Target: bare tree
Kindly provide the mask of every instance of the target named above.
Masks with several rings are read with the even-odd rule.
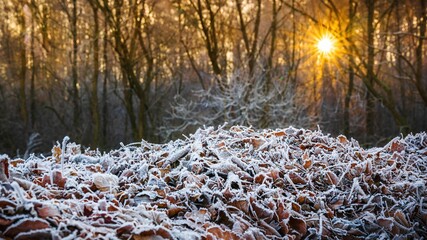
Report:
[[[100,114],[98,100],[98,86],[99,70],[100,66],[99,61],[99,42],[100,32],[98,10],[98,6],[89,0],[93,13],[93,21],[94,25],[93,32],[93,72],[91,84],[91,101],[90,105],[91,107],[92,129],[92,143],[94,147],[99,146],[100,142],[100,131],[101,127],[100,118]]]
[[[226,122],[232,125],[249,125],[257,128],[264,127],[275,128],[292,125],[302,127],[307,127],[313,125],[314,119],[305,114],[307,109],[306,105],[295,105],[295,95],[288,86],[282,85],[277,75],[272,83],[271,91],[266,94],[264,89],[265,79],[264,73],[252,73],[252,77],[251,81],[240,81],[251,75],[247,72],[243,71],[235,71],[232,76],[227,91],[222,91],[217,88],[211,88],[206,91],[196,91],[193,99],[179,95],[175,96],[175,100],[165,125],[169,127],[162,129],[161,133],[166,140],[175,133],[190,132],[195,128],[205,125],[217,125]],[[268,123],[265,122],[265,109],[268,105]]]
[[[219,46],[220,45],[219,40],[220,33],[218,30],[218,14],[223,7],[223,2],[222,4],[220,0],[216,5],[216,11],[211,1],[212,0],[190,0],[191,5],[195,11],[200,25],[203,36],[203,40],[209,57],[213,72],[215,74],[214,79],[215,77],[217,83],[221,90],[225,90],[227,85],[226,80],[223,75],[224,71],[220,64],[220,54],[221,50]]]

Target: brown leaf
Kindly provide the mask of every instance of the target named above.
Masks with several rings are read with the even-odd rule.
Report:
[[[7,155],[0,155],[0,182],[9,182],[9,157],[8,159]]]
[[[2,231],[10,225],[15,221],[16,221],[16,219],[4,215],[0,215],[0,231]]]
[[[283,220],[279,222],[279,227],[280,225],[279,232],[283,235],[287,235],[289,231],[288,225],[287,225],[285,220]]]
[[[126,223],[124,224],[120,227],[116,229],[116,233],[120,238],[121,236],[126,234],[127,235],[131,234],[132,230],[133,232],[134,227],[133,225],[129,223]]]
[[[294,172],[290,172],[292,173],[289,173],[289,177],[295,185],[296,184],[305,184],[307,183],[306,180],[304,180],[301,176]]]
[[[307,227],[306,222],[302,219],[291,216],[289,220],[289,227],[294,230],[298,232],[300,237],[304,236],[305,235],[307,231]]]
[[[312,165],[312,160],[310,159],[308,159],[304,161],[303,166],[306,170],[307,169],[311,167]]]
[[[279,205],[278,206],[276,210],[277,217],[279,221],[288,219],[290,217],[290,213],[288,209],[286,209],[285,203],[281,202],[277,204]]]
[[[225,142],[224,141],[220,141],[222,142],[219,142],[216,146],[221,149],[221,148],[225,146]]]
[[[261,220],[260,219],[259,223],[263,228],[265,231],[266,235],[281,237],[280,233],[266,222],[267,221]]]
[[[49,228],[49,223],[46,221],[42,219],[34,218],[27,218],[25,219],[20,220],[16,223],[15,223],[7,228],[4,232],[4,236],[13,238],[19,234],[20,233],[25,232],[29,232],[33,230],[44,229]]]
[[[246,172],[244,171],[239,171],[235,174],[242,180],[246,180],[244,181],[252,182],[254,180],[252,176]]]
[[[173,205],[172,206],[171,205],[167,211],[167,215],[171,218],[177,215],[181,212],[187,209],[184,207]]]
[[[328,204],[328,205],[331,209],[335,210],[342,206],[344,202],[344,198],[342,197],[336,197],[332,199]]]
[[[23,159],[13,159],[15,160],[11,160],[10,163],[13,167],[16,167],[21,164],[25,162],[25,160]]]
[[[236,219],[234,223],[232,228],[232,232],[240,234],[243,234],[249,227],[248,225],[237,219]]]
[[[347,144],[348,142],[347,138],[343,135],[340,135],[337,137],[340,143],[343,144]]]
[[[277,137],[285,136],[287,134],[283,131],[275,131],[277,132],[273,132],[272,134]]]
[[[57,207],[53,205],[39,204],[33,204],[36,206],[34,206],[37,213],[38,217],[45,219],[49,217],[51,217],[60,216],[60,212],[58,208]]]
[[[365,170],[365,174],[370,175],[372,174],[372,165],[371,161],[367,161],[366,164]]]
[[[268,177],[269,175],[273,180],[274,182],[275,180],[280,178],[280,171],[277,169],[273,169],[268,173]]]
[[[42,177],[44,178],[36,178],[34,181],[34,183],[39,184],[41,186],[45,187],[49,184],[51,184],[50,176],[46,174]]]
[[[388,231],[391,231],[393,226],[393,220],[392,218],[378,217],[377,220],[378,225],[379,225]]]
[[[257,174],[254,178],[254,182],[260,184],[262,184],[265,180],[266,178],[270,178],[264,173],[261,173]]]
[[[328,151],[333,151],[333,148],[328,146],[328,145],[322,143],[319,143],[315,144],[316,147],[324,149]]]
[[[427,224],[427,212],[423,210],[421,211],[419,211],[420,218],[426,226]]]
[[[300,212],[301,208],[301,207],[298,203],[292,202],[291,206],[292,204],[292,210],[294,210],[296,212]]]
[[[52,174],[53,178],[53,183],[57,185],[58,187],[63,188],[65,187],[65,185],[67,178],[62,177],[62,172],[61,172],[57,170],[55,172],[54,170]]]
[[[193,222],[198,223],[204,223],[210,220],[211,218],[211,213],[205,208],[201,208],[201,209],[194,211],[189,211],[185,213],[184,218]],[[229,217],[225,216],[224,215],[224,211],[220,210],[221,213],[217,214],[220,215],[225,219]],[[225,221],[227,221],[226,219]]]
[[[62,151],[60,146],[54,146],[51,151],[52,151],[52,155],[55,159],[55,160],[58,164],[61,160],[60,156],[61,156]]]
[[[4,198],[1,198],[0,201],[0,209],[6,209],[7,207],[16,208],[16,204],[8,199]]]
[[[301,150],[305,150],[313,147],[313,145],[311,144],[300,144],[299,146]]]
[[[331,209],[327,208],[326,213],[325,215],[329,218],[332,219],[335,215],[333,211]]]
[[[394,152],[400,152],[404,150],[405,148],[404,144],[397,140],[394,140],[391,144],[389,148],[389,151]]]
[[[347,230],[349,235],[358,236],[362,236],[366,235],[366,233],[357,228],[349,228],[351,229]],[[356,238],[359,239],[361,238]]]
[[[397,222],[408,228],[412,225],[408,222],[408,221],[405,215],[401,210],[397,210],[394,214],[394,218],[395,218]]]
[[[236,240],[240,239],[236,234],[230,231],[225,229],[221,229],[220,227],[214,226],[213,227],[209,227],[207,230],[207,232],[211,234],[217,238],[218,239],[229,239]]]
[[[326,174],[326,183],[328,184],[337,185],[339,180],[335,173],[331,171],[327,171]]]
[[[254,202],[251,204],[254,211],[255,212],[258,219],[263,219],[267,221],[268,222],[273,218],[274,214],[275,213],[271,210],[265,207],[260,203],[256,202]]]
[[[249,204],[247,200],[241,199],[239,200],[234,200],[228,203],[228,204],[237,208],[247,214],[249,213]]]
[[[133,231],[139,233],[134,233],[133,238],[133,239],[138,240],[158,239],[172,239],[172,235],[170,233],[167,229],[161,226],[158,226],[154,227],[145,227],[142,229],[137,229]]]
[[[15,240],[24,240],[43,239],[52,239],[52,232],[49,230],[51,229],[40,229],[36,230],[31,230],[33,231],[19,233],[14,239]]]
[[[93,212],[94,209],[92,208],[94,207],[88,204],[85,204],[83,210],[83,215],[87,217],[91,216]]]
[[[254,149],[258,149],[259,147],[265,143],[265,141],[261,139],[257,138],[247,138],[242,140],[244,141],[242,142],[247,143],[251,143],[249,144],[253,145]]]
[[[299,204],[301,204],[305,203],[305,202],[307,198],[307,196],[303,194],[299,194],[296,199]]]
[[[308,151],[305,151],[303,155],[302,154],[303,166],[306,170],[307,169],[312,166],[312,160],[310,159]]]

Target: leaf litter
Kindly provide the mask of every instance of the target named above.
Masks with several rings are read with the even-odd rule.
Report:
[[[234,126],[228,129],[223,127],[199,129],[189,137],[164,144],[152,144],[144,141],[127,145],[104,154],[95,150],[83,149],[77,143],[69,143],[67,138],[53,147],[51,156],[43,157],[30,156],[27,160],[11,159],[5,155],[0,155],[0,236],[10,239],[238,239],[418,239],[427,237],[427,133],[422,133],[394,139],[382,148],[364,149],[354,140],[341,135],[335,138],[318,131],[292,128],[259,131],[248,127]]]

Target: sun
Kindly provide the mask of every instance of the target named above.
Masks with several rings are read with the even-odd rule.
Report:
[[[328,55],[332,53],[334,49],[334,38],[329,35],[324,35],[318,40],[317,45],[318,52],[324,55]]]

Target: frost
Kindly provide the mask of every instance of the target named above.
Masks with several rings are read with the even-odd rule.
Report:
[[[114,189],[118,186],[118,177],[114,175],[110,174],[109,174],[96,173],[92,175],[92,180],[95,186],[101,191],[110,191]]]
[[[100,159],[98,159],[94,157],[81,154],[79,154],[72,157],[71,160],[72,161],[76,163],[89,164],[95,164],[100,162]]]
[[[218,129],[211,127],[199,129],[191,136],[165,144],[153,144],[143,141],[122,146],[118,149],[105,154],[92,150],[82,150],[80,145],[71,142],[67,139],[53,147],[51,156],[46,157],[33,155],[26,160],[12,159],[5,155],[1,155],[0,173],[3,177],[0,187],[0,229],[12,229],[0,234],[0,237],[87,239],[148,239],[152,238],[181,239],[277,239],[325,238],[338,239],[348,236],[352,238],[387,239],[395,237],[418,239],[425,236],[427,221],[427,133],[422,133],[394,139],[383,147],[364,149],[354,140],[341,135],[335,138],[321,132],[295,128],[258,130],[241,126],[226,127],[221,125]]]

